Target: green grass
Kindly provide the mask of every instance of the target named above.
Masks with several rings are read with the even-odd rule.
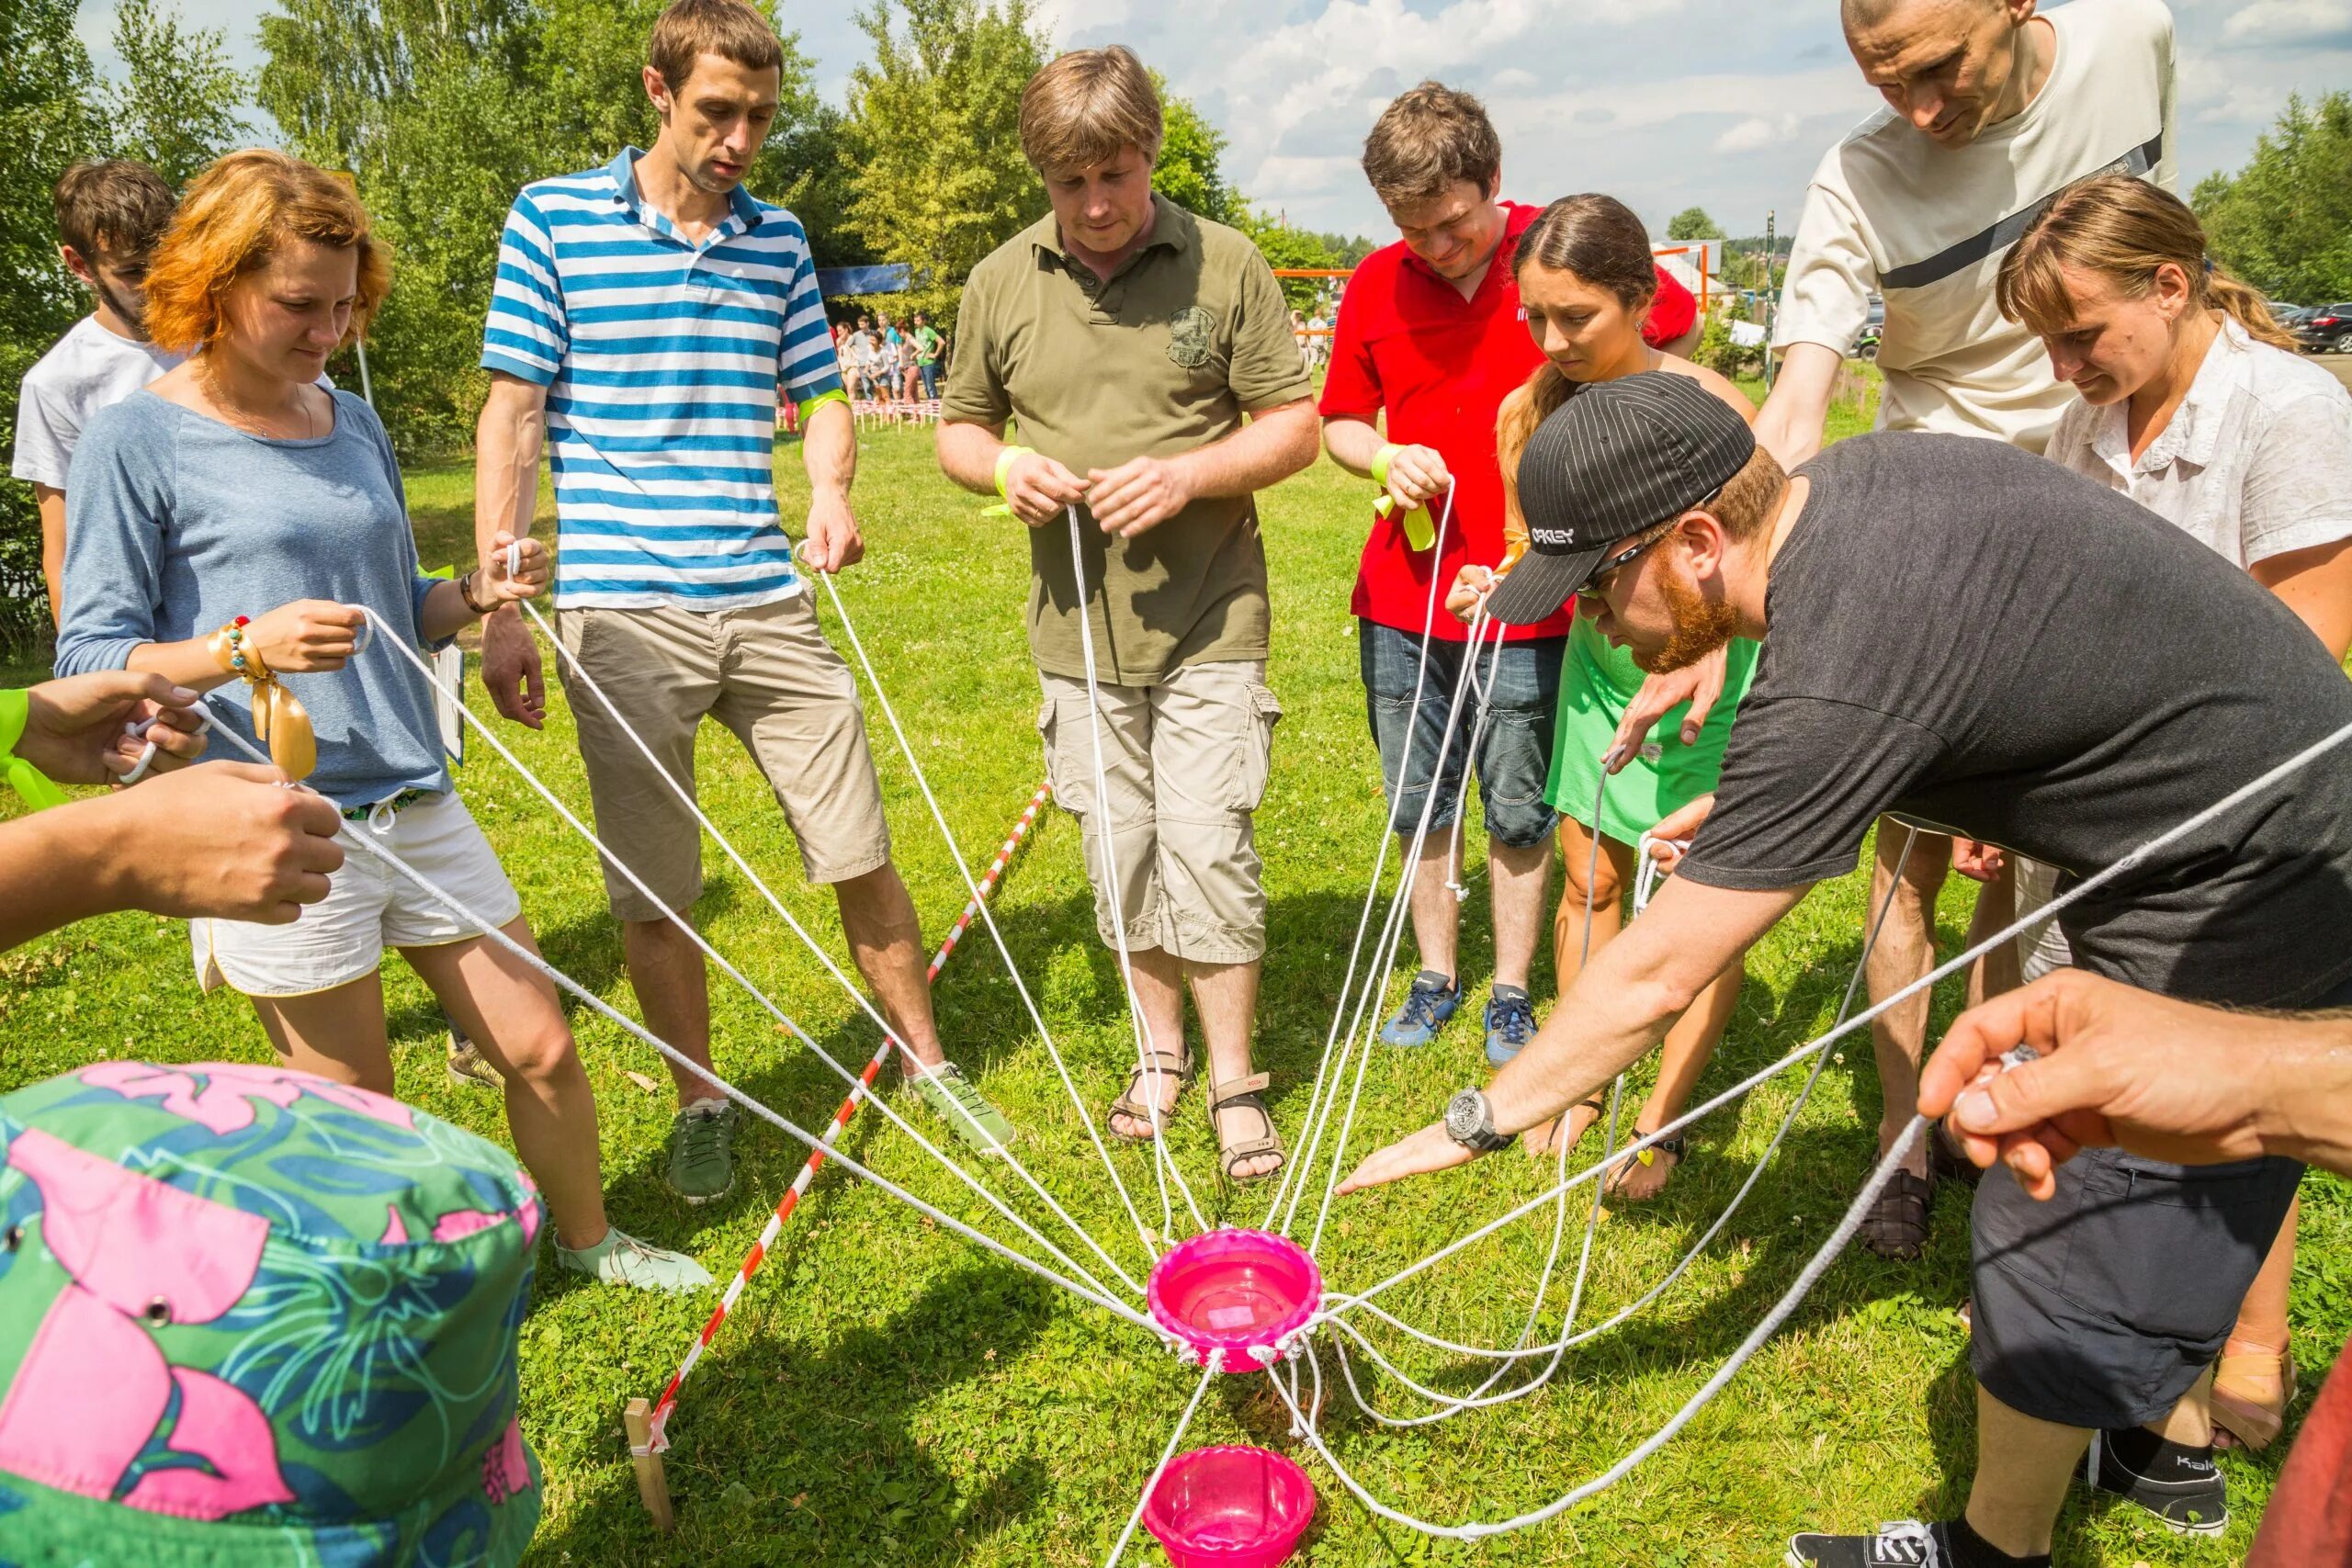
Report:
[[[615,1293],[543,1269],[522,1336],[523,1425],[546,1464],[546,1509],[534,1564],[1095,1563],[1105,1553],[1195,1380],[1145,1339],[833,1170],[825,1174],[689,1385],[672,1426],[679,1531],[659,1539],[639,1507],[619,1424],[626,1398],[656,1393],[711,1305]],[[1558,1522],[1468,1550],[1375,1522],[1325,1473],[1306,1560],[1328,1564],[1446,1562],[1716,1564],[1774,1562],[1792,1530],[1955,1511],[1973,1468],[1973,1397],[1956,1309],[1967,1291],[1966,1193],[1943,1193],[1927,1261],[1902,1267],[1850,1252],[1722,1400],[1623,1483]],[[1860,1042],[1831,1062],[1770,1176],[1703,1258],[1645,1314],[1574,1353],[1542,1396],[1404,1434],[1375,1428],[1336,1393],[1326,1427],[1341,1457],[1392,1504],[1442,1520],[1499,1517],[1540,1504],[1605,1467],[1666,1419],[1736,1344],[1808,1258],[1869,1166],[1878,1092]],[[1272,910],[1259,1040],[1278,1122],[1295,1136],[1375,844],[1379,799],[1347,608],[1367,488],[1324,464],[1263,499],[1275,596],[1276,773],[1259,822]],[[857,493],[871,553],[842,587],[967,856],[984,862],[1039,779],[1035,689],[1021,631],[1026,542],[937,479],[922,435],[869,436]],[[0,961],[0,1089],[106,1055],[263,1060],[267,1049],[246,1005],[198,995],[179,923],[130,915],[89,923]],[[659,1174],[668,1096],[654,1055],[583,1010],[573,1020],[600,1100],[607,1185],[616,1222],[731,1270],[801,1161],[802,1150],[764,1127],[748,1133],[737,1193],[700,1211],[667,1197]],[[1023,1128],[1022,1157],[1133,1269],[1138,1249],[994,953],[976,928],[937,987],[950,1047]],[[1107,1100],[1131,1052],[1114,962],[1094,942],[1074,824],[1044,819],[996,906],[1007,939],[1091,1107]],[[479,745],[460,781],[553,960],[617,1008],[635,1011],[591,853]],[[1741,1010],[1702,1095],[1770,1061],[1827,1023],[1859,948],[1862,882],[1855,875],[1820,889],[1756,950]],[[1784,1080],[1705,1123],[1667,1198],[1602,1224],[1584,1312],[1589,1322],[1646,1289],[1721,1208],[1792,1100]],[[1338,1205],[1320,1257],[1340,1288],[1373,1281],[1543,1188],[1543,1174],[1517,1154]],[[747,885],[711,853],[700,919],[712,939],[844,1064],[863,1063],[875,1035]],[[1440,1331],[1494,1342],[1516,1333],[1548,1231],[1527,1223],[1395,1293],[1395,1309]],[[704,802],[819,940],[843,954],[831,901],[804,886],[782,817],[730,737],[707,725],[697,765]],[[2201,1565],[2242,1555],[2278,1463],[2228,1458],[2238,1519],[2222,1543],[2185,1544],[2076,1492],[2060,1527],[2062,1562]],[[714,986],[718,1064],[764,1101],[814,1128],[840,1100],[840,1082],[723,981]],[[2352,1203],[2335,1181],[2310,1184],[2295,1322],[2309,1388],[2352,1327]],[[1449,1090],[1485,1070],[1467,1019],[1427,1052],[1374,1056],[1356,1151],[1428,1121]],[[497,1100],[447,1086],[431,999],[397,962],[387,983],[400,1090],[434,1113],[503,1141]],[[963,902],[953,867],[878,717],[876,745],[902,867],[934,935]],[[471,474],[455,466],[413,472],[410,491],[428,565],[467,554]],[[1206,1398],[1188,1441],[1285,1444],[1282,1414],[1255,1378],[1230,1378]],[[965,1217],[979,1207],[870,1113],[845,1136],[855,1156]],[[1220,1196],[1197,1089],[1180,1111],[1172,1145],[1206,1205],[1254,1224],[1266,1198],[1255,1188]],[[560,700],[543,736],[504,732],[528,763],[584,816],[587,791]],[[1467,1389],[1461,1371],[1427,1355],[1405,1358],[1415,1376]],[[1967,908],[1957,886],[1940,911],[1946,951],[1957,948]],[[1464,964],[1476,991],[1491,954],[1473,918]],[[1151,1185],[1143,1156],[1114,1151],[1139,1201]],[[781,461],[787,515],[797,515],[797,452]],[[1387,1407],[1410,1408],[1399,1389],[1367,1389]]]

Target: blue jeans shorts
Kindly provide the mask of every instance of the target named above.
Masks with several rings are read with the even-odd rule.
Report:
[[[1475,762],[1488,836],[1506,848],[1524,848],[1546,841],[1559,819],[1544,798],[1566,637],[1521,640],[1503,645],[1496,664],[1487,720]],[[1412,833],[1430,788],[1466,644],[1431,638],[1417,715],[1412,710],[1421,645],[1419,635],[1360,619],[1360,655],[1371,731],[1379,751],[1393,831]],[[1429,821],[1431,833],[1453,828],[1461,812],[1465,753],[1476,719],[1476,695],[1466,694],[1436,784],[1439,794]],[[1497,651],[1490,643],[1480,648],[1478,671],[1482,680]]]

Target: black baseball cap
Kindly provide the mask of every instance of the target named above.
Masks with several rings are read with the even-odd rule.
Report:
[[[1583,387],[1538,427],[1522,454],[1516,484],[1532,546],[1488,599],[1491,616],[1510,626],[1544,621],[1582,588],[1613,545],[1680,514],[1715,493],[1748,462],[1756,447],[1752,433],[1735,409],[1692,377],[1653,371]]]

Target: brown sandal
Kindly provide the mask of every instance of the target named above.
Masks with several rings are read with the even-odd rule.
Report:
[[[1147,1080],[1155,1075],[1176,1079],[1179,1099],[1194,1076],[1194,1065],[1189,1047],[1180,1055],[1158,1049],[1143,1052],[1137,1065],[1130,1069],[1125,1088],[1109,1107],[1109,1116],[1118,1116],[1156,1127],[1173,1112],[1173,1106],[1162,1111],[1153,1102],[1137,1098]],[[1139,1134],[1121,1132],[1105,1119],[1113,1136],[1128,1143],[1148,1144],[1156,1141],[1157,1133]]]
[[[1880,1258],[1901,1261],[1916,1260],[1925,1254],[1928,1238],[1928,1216],[1933,1187],[1929,1179],[1898,1169],[1892,1176],[1863,1218],[1857,1236],[1865,1247]]]
[[[2211,1395],[2211,1418],[2217,1448],[2238,1447],[2256,1453],[2266,1450],[2280,1434],[2286,1411],[2297,1395],[2297,1380],[2291,1351],[2252,1351],[2221,1356]],[[2275,1394],[2275,1401],[2258,1396],[2263,1393]]]
[[[1212,1126],[1218,1140],[1221,1168],[1227,1180],[1238,1182],[1263,1180],[1279,1173],[1286,1163],[1286,1155],[1261,1094],[1270,1085],[1270,1075],[1261,1072],[1221,1085],[1212,1083],[1209,1095]],[[1237,1105],[1255,1111],[1265,1128],[1261,1135],[1227,1142],[1219,1119],[1220,1111]],[[1238,1164],[1267,1155],[1277,1156],[1272,1168],[1245,1177],[1235,1174]]]

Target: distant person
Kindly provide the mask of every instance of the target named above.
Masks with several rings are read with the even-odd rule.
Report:
[[[153,168],[131,159],[75,163],[57,181],[52,196],[61,259],[89,293],[94,306],[24,376],[18,404],[12,475],[32,485],[40,520],[42,568],[53,624],[62,622],[68,471],[74,449],[89,421],[98,411],[147,385],[180,363],[183,355],[159,348],[147,335],[143,290],[150,257],[172,216],[175,197]]]
[[[493,562],[501,536],[530,532],[543,432],[550,448],[559,550],[553,588],[571,712],[598,829],[650,893],[608,863],[604,874],[631,984],[650,1030],[708,1068],[711,1025],[705,956],[685,929],[703,889],[700,825],[669,782],[691,783],[701,722],[711,716],[737,737],[784,809],[808,882],[831,890],[853,958],[906,1051],[909,1086],[968,1146],[984,1153],[1012,1137],[1012,1127],[944,1055],[932,1006],[920,922],[895,863],[854,678],[820,628],[801,565],[839,572],[862,559],[864,543],[849,496],[858,457],[853,418],[827,343],[818,276],[800,221],[741,187],[776,112],[784,50],[766,14],[741,0],[674,0],[653,23],[641,83],[662,127],[650,150],[623,149],[607,166],[526,186],[509,212],[481,360],[492,383],[478,428],[477,552]],[[690,1204],[717,1200],[733,1188],[737,1107],[686,1066],[672,1066],[679,1107],[672,1123],[665,1179]],[[510,606],[484,625],[483,680],[503,716],[536,728],[545,720],[541,655],[530,628]],[[781,396],[799,402],[809,497],[799,558],[776,511],[770,403]],[[616,261],[640,280],[616,303],[609,281]]]
[[[914,337],[917,348],[917,367],[922,397],[927,400],[936,401],[939,396],[940,363],[944,342],[940,333],[931,326],[925,314],[918,311],[914,317]]]
[[[1535,1032],[1529,977],[1548,908],[1546,887],[1556,814],[1544,799],[1569,613],[1498,630],[1501,649],[1480,656],[1494,669],[1478,755],[1465,758],[1470,720],[1439,768],[1442,735],[1468,648],[1465,627],[1438,609],[1438,598],[1464,564],[1492,569],[1505,560],[1505,487],[1494,456],[1498,409],[1547,362],[1525,319],[1514,271],[1516,248],[1539,209],[1502,199],[1501,141],[1482,104],[1469,94],[1427,81],[1388,104],[1364,140],[1363,173],[1402,238],[1372,253],[1354,272],[1340,305],[1330,367],[1319,400],[1325,447],[1338,465],[1385,488],[1394,510],[1368,523],[1351,596],[1369,734],[1380,759],[1390,828],[1408,846],[1426,807],[1430,828],[1415,874],[1410,911],[1419,969],[1379,1038],[1408,1049],[1430,1043],[1464,1002],[1458,933],[1463,903],[1451,889],[1453,830],[1463,813],[1465,778],[1475,773],[1483,802],[1495,960],[1481,1030],[1489,1061],[1506,1062]],[[1656,294],[1640,321],[1644,343],[1664,342],[1655,318],[1689,294],[1655,265]]]
[[[2294,610],[2340,664],[2352,645],[2352,397],[2331,374],[2303,360],[2258,294],[2209,261],[2206,235],[2191,209],[2169,193],[2130,176],[2100,176],[2067,188],[2026,231],[2002,264],[1997,285],[2001,310],[2041,338],[2055,373],[2080,394],[2061,416],[2047,454],[2059,464],[2127,494],[2250,573]],[[2277,1437],[2294,1386],[2287,1314],[2299,1212],[2291,1208],[2222,1356],[2211,1397],[2217,1446],[2265,1447]],[[2057,891],[2059,869],[2043,862],[2018,863],[2020,914],[2041,908]],[[2072,961],[2064,935],[2052,921],[2024,957],[2028,980]]]
[[[126,668],[214,695],[215,719],[266,750],[382,844],[529,950],[535,938],[498,858],[451,784],[426,673],[389,649],[357,658],[369,616],[413,646],[441,646],[547,572],[545,550],[526,543],[511,577],[502,539],[492,563],[454,581],[422,575],[397,463],[381,423],[360,398],[315,385],[327,358],[362,333],[390,289],[390,258],[348,184],[284,153],[255,148],[224,156],[194,180],[149,276],[149,323],[159,343],[192,357],[94,418],[75,460],[69,534],[69,596],[56,656],[61,676]],[[711,1282],[694,1259],[639,1242],[609,1224],[602,1195],[595,1100],[552,985],[415,885],[371,860],[335,871],[324,899],[293,923],[198,918],[189,927],[198,985],[244,994],[285,1066],[390,1096],[395,1090],[380,972],[385,949],[396,948],[500,1071],[515,1147],[548,1198],[562,1267],[608,1283],[678,1292]]]
[[[1879,427],[1992,437],[2039,454],[2071,398],[2030,333],[2000,316],[1994,287],[2003,251],[2041,205],[2073,182],[2112,170],[2174,185],[2174,44],[2171,15],[2159,0],[2080,0],[2039,15],[2036,0],[1842,0],[1845,40],[1864,78],[1887,102],[1825,154],[1813,177],[1790,254],[1772,340],[1781,367],[1756,425],[1758,440],[1791,469],[1820,451],[1827,406],[1874,290],[1884,297]],[[1929,917],[1952,863],[1953,842],[1942,834],[1919,834],[1906,865],[1895,865],[1906,832],[1893,823],[1879,826],[1869,910],[1894,901],[1869,952],[1866,988],[1874,1004],[1928,972],[1936,960]],[[1917,1146],[1861,1229],[1862,1244],[1883,1258],[1917,1258],[1927,1247],[1937,1150]],[[1883,1100],[1878,1136],[1883,1150],[1906,1125],[1930,1009],[1925,993],[1871,1024]],[[1980,898],[1979,934],[2007,924],[2007,876],[1989,865],[1973,869],[1994,884]],[[1997,985],[2003,955],[1985,973]]]
[[[1116,47],[1061,54],[1023,88],[1019,120],[1023,153],[1043,178],[1050,211],[981,261],[967,280],[957,321],[961,344],[936,438],[941,468],[967,491],[1001,493],[1027,532],[1034,576],[1026,619],[1044,699],[1038,724],[1057,801],[1081,818],[1101,942],[1125,947],[1147,1046],[1108,1117],[1114,1136],[1152,1141],[1195,1069],[1182,1019],[1188,980],[1209,1056],[1209,1107],[1224,1175],[1240,1182],[1272,1178],[1286,1157],[1250,1056],[1267,912],[1253,818],[1266,788],[1280,702],[1265,682],[1272,607],[1256,495],[1314,461],[1314,413],[1272,269],[1248,238],[1154,195],[1150,176],[1164,134],[1159,89],[1133,51]],[[1094,645],[1092,671],[1080,644],[1076,547],[1080,550]],[[1114,810],[1094,789],[1097,726]]]

